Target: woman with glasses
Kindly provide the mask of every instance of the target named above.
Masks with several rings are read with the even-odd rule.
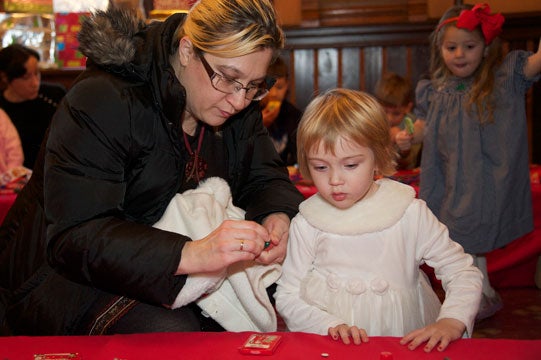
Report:
[[[273,81],[266,76],[268,66],[277,56],[284,43],[282,31],[277,25],[272,4],[267,0],[201,0],[186,14],[174,14],[164,21],[145,24],[129,11],[111,7],[106,11],[98,11],[84,21],[78,37],[82,53],[88,57],[87,68],[73,85],[55,115],[40,159],[45,172],[36,171],[8,215],[0,231],[0,294],[6,307],[6,326],[11,334],[98,334],[213,330],[221,328],[193,305],[169,309],[190,274],[220,271],[235,263],[252,260],[264,265],[282,262],[285,255],[290,219],[295,215],[302,196],[289,181],[288,174],[263,126],[257,101],[265,96]],[[229,183],[234,204],[246,211],[245,220],[225,221],[205,238],[197,239],[151,227],[160,218],[174,195],[196,187],[198,183],[209,177],[221,177]]]

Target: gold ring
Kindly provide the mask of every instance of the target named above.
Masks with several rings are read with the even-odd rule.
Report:
[[[243,251],[244,245],[244,240],[241,240],[240,249],[240,251]]]

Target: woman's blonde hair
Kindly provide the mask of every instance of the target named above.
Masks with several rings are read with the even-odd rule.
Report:
[[[503,56],[500,39],[496,37],[489,45],[486,45],[484,58],[475,72],[469,100],[466,105],[466,109],[471,112],[475,106],[481,124],[492,122],[495,105],[492,95],[494,89],[495,71],[498,65],[502,62]],[[456,26],[456,21],[452,21],[446,24],[442,24],[448,19],[459,16],[461,10],[472,9],[473,5],[461,5],[452,7],[446,11],[440,20],[436,29],[430,36],[430,69],[431,79],[436,89],[441,88],[453,75],[444,62],[441,51],[442,44],[445,31],[449,26]],[[484,37],[480,29],[476,28],[474,31],[484,40]]]
[[[305,110],[298,128],[297,139],[297,150],[299,168],[304,178],[311,180],[307,158],[307,153],[323,144],[324,150],[334,154],[337,142],[340,137],[346,138],[356,143],[370,148],[374,154],[376,166],[380,175],[387,176],[392,175],[395,171],[395,153],[392,146],[389,131],[389,127],[384,110],[375,98],[364,92],[355,90],[338,88],[330,90],[312,100]]]
[[[177,39],[188,36],[196,49],[220,57],[229,58],[243,56],[267,48],[274,49],[273,60],[279,55],[279,51],[284,47],[284,36],[281,28],[277,25],[275,12],[272,3],[268,0],[200,0],[190,10],[184,23],[179,27]]]

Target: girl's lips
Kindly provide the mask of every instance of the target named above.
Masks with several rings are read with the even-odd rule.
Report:
[[[332,193],[331,195],[333,199],[333,200],[338,201],[344,201],[342,200],[346,199],[347,194],[343,193]]]

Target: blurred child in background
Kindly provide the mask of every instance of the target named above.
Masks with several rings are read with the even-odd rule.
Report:
[[[395,145],[396,150],[398,154],[397,163],[397,170],[414,169],[420,165],[420,156],[422,143],[413,143],[409,142],[399,141],[404,138],[409,139],[412,135],[412,130],[411,126],[415,120],[415,116],[412,112],[414,104],[414,90],[410,82],[406,79],[395,73],[390,72],[383,75],[376,85],[374,95],[384,107],[390,127],[391,140]],[[399,143],[404,144],[402,149],[397,146],[397,138]]]
[[[276,79],[274,86],[270,89],[269,94],[261,101],[263,122],[273,140],[276,149],[280,156],[287,166],[295,165],[297,161],[296,134],[297,129],[302,113],[300,110],[287,100],[287,95],[289,88],[289,74],[288,67],[282,58],[278,58],[269,68],[268,75]]]

